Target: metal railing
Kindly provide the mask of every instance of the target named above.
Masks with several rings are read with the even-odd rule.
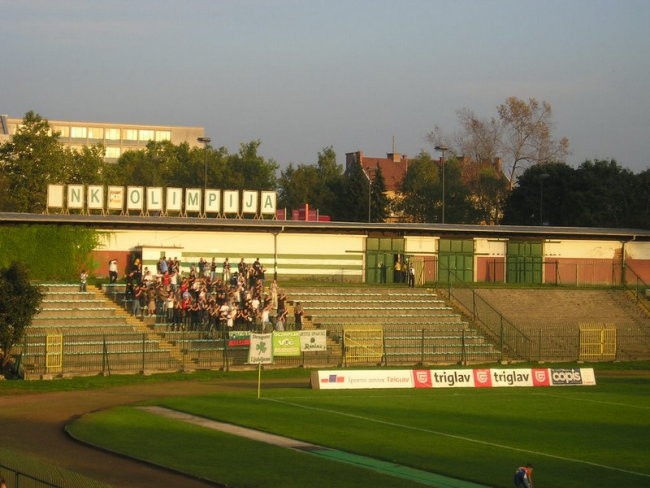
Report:
[[[507,359],[531,360],[534,343],[530,336],[507,319],[487,301],[477,294],[476,290],[468,283],[461,280],[453,270],[449,270],[449,278],[446,291],[450,300],[462,309],[476,327],[497,346],[501,353],[500,361]]]

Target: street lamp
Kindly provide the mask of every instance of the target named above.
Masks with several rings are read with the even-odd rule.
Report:
[[[440,159],[441,167],[442,194],[442,214],[441,223],[445,224],[445,158],[444,160],[445,153],[449,148],[445,145],[435,145],[434,149],[442,154]]]
[[[211,138],[209,137],[199,137],[198,136],[197,141],[204,144],[204,193],[205,193],[206,188],[207,190],[207,147],[210,142],[211,142]],[[205,198],[205,194],[204,194],[204,198]]]
[[[540,187],[540,219],[540,225],[544,225],[543,216],[543,184],[544,180],[550,177],[550,175],[546,173],[543,173],[539,175]]]
[[[367,178],[368,182],[368,223],[371,223],[371,191],[372,187],[371,186],[372,182],[370,177],[366,171],[362,166],[362,171],[365,177]]]

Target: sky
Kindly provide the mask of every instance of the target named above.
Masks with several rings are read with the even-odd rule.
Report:
[[[241,144],[260,139],[260,154],[281,166],[316,163],[320,150],[332,145],[341,165],[347,152],[360,151],[377,158],[394,151],[414,157],[422,150],[435,153],[425,136],[436,126],[449,135],[459,129],[457,111],[468,108],[480,117],[497,116],[496,107],[511,96],[548,101],[553,108],[554,138],[569,137],[571,152],[567,162],[575,167],[586,160],[615,158],[621,166],[636,173],[650,168],[650,0],[87,0],[0,0],[0,113],[19,118],[31,109],[48,119],[204,127],[214,146],[237,152]]]

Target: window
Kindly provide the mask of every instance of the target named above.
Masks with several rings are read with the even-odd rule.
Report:
[[[155,140],[158,141],[167,141],[171,140],[171,131],[156,131],[155,134]]]
[[[154,131],[152,130],[140,130],[139,133],[139,140],[142,141],[147,141],[154,140]]]
[[[70,128],[70,136],[73,138],[84,138],[84,140],[87,136],[87,128],[85,127],[74,127],[74,126]]]
[[[118,159],[120,156],[120,148],[118,147],[106,147],[105,150],[105,158],[110,159]]]
[[[105,132],[105,139],[110,140],[120,140],[120,129],[116,128],[106,128],[104,132]]]
[[[122,132],[122,138],[123,140],[136,141],[138,140],[138,130],[136,129],[123,129]]]
[[[104,132],[103,128],[94,127],[90,127],[89,129],[88,127],[88,138],[91,139],[103,139],[103,136]]]
[[[59,132],[60,133],[60,137],[67,138],[70,136],[70,128],[67,126],[54,126],[53,129],[55,132]]]

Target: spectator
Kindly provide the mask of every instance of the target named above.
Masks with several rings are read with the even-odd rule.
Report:
[[[86,292],[87,290],[87,283],[88,275],[85,269],[80,273],[80,292]]]
[[[116,259],[113,258],[109,260],[109,282],[112,284],[117,282],[118,276],[118,263]]]
[[[304,312],[304,311],[300,302],[297,302],[294,307],[295,329],[296,330],[302,330],[302,319]]]
[[[287,310],[283,308],[284,309],[279,309],[278,312],[276,320],[275,329],[277,331],[284,331],[285,329],[286,320],[287,314]]]

